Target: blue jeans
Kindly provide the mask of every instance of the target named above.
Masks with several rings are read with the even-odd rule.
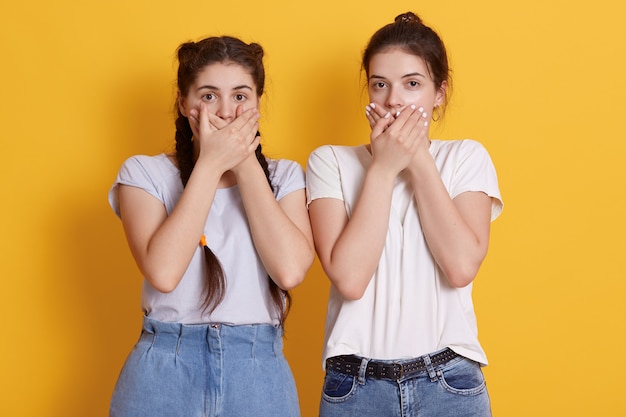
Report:
[[[320,408],[320,417],[345,417],[350,416],[369,417],[491,417],[490,403],[485,381],[479,364],[462,357],[458,357],[438,366],[433,366],[426,354],[427,370],[397,380],[383,379],[375,379],[365,376],[365,369],[369,359],[363,358],[359,376],[355,377],[330,370],[326,372]],[[400,363],[408,361],[383,361]]]
[[[283,355],[282,329],[267,325],[252,325],[232,326],[220,324],[188,325],[161,322],[145,317],[140,338],[127,359],[118,379],[111,401],[110,417],[209,417],[213,416],[228,417],[299,417],[300,413],[295,383],[290,369]]]

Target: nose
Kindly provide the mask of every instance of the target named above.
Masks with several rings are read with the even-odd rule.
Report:
[[[404,104],[400,93],[397,88],[393,87],[391,87],[387,96],[385,105],[386,104],[387,108],[392,109],[400,109]]]
[[[222,101],[219,106],[216,112],[216,115],[222,119],[226,121],[231,121],[235,116],[236,107],[234,104],[230,103],[227,101]]]

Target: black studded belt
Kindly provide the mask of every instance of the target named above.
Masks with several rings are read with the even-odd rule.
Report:
[[[423,356],[411,361],[390,363],[372,360],[368,362],[365,374],[366,377],[377,379],[386,379],[397,380],[407,376],[427,370],[426,363]],[[326,369],[357,377],[358,376],[361,364],[361,358],[353,355],[332,356],[326,360]],[[430,359],[431,364],[435,366],[443,364],[461,355],[459,355],[447,347],[445,350],[435,354],[427,355]]]

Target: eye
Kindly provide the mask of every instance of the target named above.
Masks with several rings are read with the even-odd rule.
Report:
[[[381,81],[376,82],[372,83],[372,88],[377,89],[382,89],[386,87],[386,83]]]
[[[420,86],[420,83],[417,81],[412,80],[407,83],[409,87],[414,88],[416,88]]]
[[[234,96],[234,100],[237,102],[242,102],[246,100],[248,98],[243,94],[237,94]]]
[[[202,96],[202,98],[203,100],[208,101],[214,101],[216,98],[215,94],[211,93],[208,93]]]

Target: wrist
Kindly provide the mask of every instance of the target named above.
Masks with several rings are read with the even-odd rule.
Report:
[[[367,176],[373,178],[382,185],[389,184],[393,185],[396,178],[399,174],[399,172],[395,172],[388,167],[383,164],[378,164],[373,162],[370,166],[367,172]]]

